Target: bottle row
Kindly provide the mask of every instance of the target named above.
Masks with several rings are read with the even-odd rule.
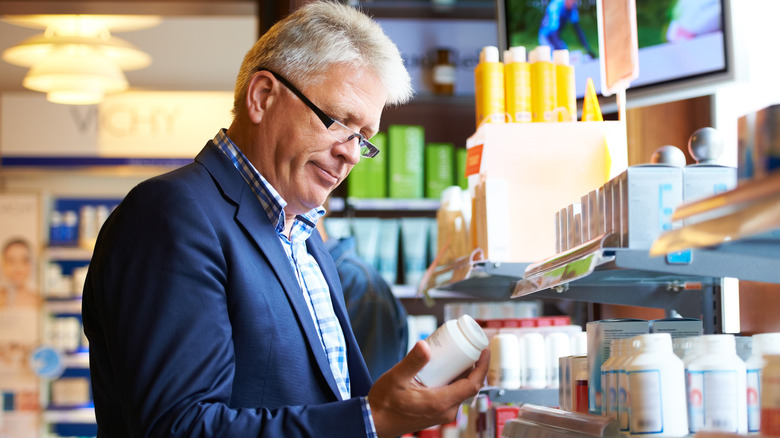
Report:
[[[780,367],[780,332],[752,335],[752,354],[744,361],[737,353],[735,336],[728,334],[689,336],[673,338],[671,333],[656,332],[610,339],[607,359],[600,364],[593,358],[598,354],[590,348],[588,357],[561,358],[562,378],[568,387],[561,391],[562,409],[607,416],[616,420],[621,431],[633,435],[653,434],[659,436],[680,437],[701,432],[713,432],[742,434],[760,432],[766,435],[777,434],[777,409],[780,404],[780,380],[776,377]],[[598,347],[599,343],[589,342],[589,347]]]
[[[475,92],[476,122],[477,128],[483,123],[571,122],[577,121],[577,109],[574,68],[570,63],[568,50],[552,50],[549,46],[541,45],[530,51],[526,57],[526,47],[518,46],[512,47],[503,54],[503,63],[499,59],[499,49],[494,46],[487,46],[482,49],[479,62],[475,69]],[[582,121],[601,121],[602,117],[591,80],[589,81]]]
[[[426,142],[424,126],[419,125],[401,125],[395,124],[389,126],[386,133],[382,131],[370,139],[380,151],[374,158],[362,160],[354,167],[347,179],[347,195],[355,198],[438,199],[445,188],[456,185],[466,188],[468,183],[465,178],[466,152],[465,148],[455,148],[454,143],[442,142]]]

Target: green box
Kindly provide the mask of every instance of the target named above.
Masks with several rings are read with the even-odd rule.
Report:
[[[414,199],[424,198],[424,130],[422,126],[414,125],[390,125],[388,129],[388,139],[389,165],[388,169],[389,179],[389,198]]]
[[[387,198],[387,164],[389,153],[387,149],[387,134],[380,132],[369,140],[381,151],[374,158],[366,158],[362,157],[358,163],[354,166],[347,179],[347,192],[348,196],[358,198]]]
[[[456,161],[457,165],[456,178],[457,185],[461,187],[464,190],[468,189],[468,180],[466,176],[467,150],[466,148],[457,148],[456,151]]]
[[[443,190],[453,185],[455,180],[455,164],[454,145],[451,143],[430,143],[426,146],[425,153],[425,165],[426,169],[425,180],[425,193],[427,198],[439,199]]]

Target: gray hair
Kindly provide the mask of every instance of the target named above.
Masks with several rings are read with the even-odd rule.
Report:
[[[380,78],[387,91],[386,105],[394,105],[407,102],[413,94],[410,78],[397,47],[384,33],[378,23],[352,7],[330,1],[317,1],[304,6],[277,23],[259,39],[246,55],[239,71],[234,94],[234,115],[240,114],[245,102],[249,82],[259,67],[263,67],[281,75],[300,87],[317,84],[323,72],[337,64],[344,64],[356,69],[372,69]]]

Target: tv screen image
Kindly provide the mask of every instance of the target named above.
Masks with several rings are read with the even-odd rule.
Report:
[[[629,99],[633,91],[667,84],[698,79],[713,80],[730,76],[725,14],[725,0],[636,0],[638,44],[639,50],[639,77],[630,84]],[[525,46],[529,51],[541,44],[549,45],[553,49],[569,49],[571,62],[575,67],[577,95],[581,98],[584,94],[586,81],[589,76],[600,92],[599,48],[596,0],[498,0],[500,41],[503,47]]]

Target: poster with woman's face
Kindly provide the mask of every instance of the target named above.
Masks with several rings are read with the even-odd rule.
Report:
[[[40,329],[42,313],[42,302],[37,269],[41,246],[40,197],[36,194],[0,193],[0,388],[5,406],[4,418],[0,428],[0,436],[18,437],[28,436],[36,430],[38,411],[38,394],[39,382],[29,363],[30,353],[42,343]]]

